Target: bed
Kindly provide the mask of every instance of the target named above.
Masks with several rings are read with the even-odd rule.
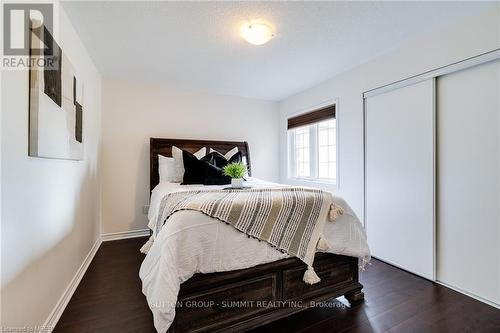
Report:
[[[350,302],[361,302],[364,296],[358,277],[360,257],[366,262],[369,255],[364,234],[355,215],[345,202],[339,199],[349,213],[330,230],[332,237],[337,237],[339,246],[331,251],[342,254],[323,253],[317,252],[314,261],[314,269],[322,281],[313,285],[304,284],[302,277],[307,265],[298,259],[289,257],[254,239],[249,239],[231,227],[212,219],[200,226],[198,212],[178,212],[176,220],[183,219],[181,223],[174,219],[172,224],[188,228],[190,223],[200,229],[210,241],[218,237],[227,241],[218,241],[217,246],[222,247],[221,253],[231,253],[231,242],[244,244],[243,260],[238,261],[238,257],[228,258],[237,264],[229,265],[221,259],[217,268],[207,268],[199,261],[205,252],[198,249],[198,256],[182,253],[183,258],[194,267],[189,270],[179,270],[176,276],[167,278],[165,272],[174,268],[172,262],[178,247],[198,247],[193,238],[175,230],[158,234],[158,238],[143,262],[140,273],[143,284],[143,291],[153,312],[156,327],[158,331],[180,332],[199,332],[246,331],[301,311],[319,302],[343,296]],[[150,138],[150,187],[153,194],[152,201],[162,190],[166,193],[184,185],[174,184],[159,184],[158,155],[170,157],[174,146],[193,153],[203,147],[209,147],[224,154],[236,146],[245,158],[250,176],[252,171],[249,147],[246,142],[193,140]],[[352,250],[345,244],[354,234],[359,244]],[[159,310],[167,301],[169,307],[176,307],[170,311]],[[206,234],[217,230],[213,237]],[[169,300],[175,300],[174,293],[177,301],[173,305]],[[239,266],[246,268],[232,269]],[[180,288],[174,285],[179,282]]]

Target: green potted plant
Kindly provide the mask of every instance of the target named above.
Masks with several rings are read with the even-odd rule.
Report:
[[[236,188],[242,188],[243,186],[243,178],[246,172],[246,167],[243,163],[239,162],[233,162],[223,167],[223,171],[224,175],[231,177],[231,187]]]

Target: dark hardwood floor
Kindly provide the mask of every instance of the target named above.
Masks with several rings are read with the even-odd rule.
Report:
[[[253,331],[253,333],[282,332],[419,332],[426,333],[469,332],[474,333],[485,332],[500,333],[500,310],[487,305],[449,289],[416,276],[374,259],[371,265],[361,275],[361,282],[364,286],[365,302],[349,307],[347,301],[342,298],[330,302],[327,307],[309,309]],[[142,292],[138,272],[143,256],[138,250],[145,241],[144,237],[103,243],[53,332],[154,332],[153,319]]]

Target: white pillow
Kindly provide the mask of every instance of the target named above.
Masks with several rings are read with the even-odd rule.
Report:
[[[211,148],[210,147],[209,153],[216,152],[217,152],[226,158],[226,160],[229,160],[232,156],[238,152],[238,149],[239,148],[235,147],[229,151],[225,154],[223,154]]]
[[[244,178],[248,178],[249,176],[248,171],[248,167],[247,160],[246,156],[242,156],[242,162],[246,167],[246,169],[245,173]]]
[[[159,174],[160,182],[174,182],[175,176],[175,162],[174,158],[170,157],[166,157],[161,155],[158,155],[159,161]]]
[[[183,181],[184,172],[185,172],[182,153],[182,150],[176,147],[177,146],[172,146],[172,154],[174,161],[174,168],[175,170],[173,180],[172,182],[179,182],[179,183]],[[200,150],[193,154],[193,155],[199,159],[200,159],[206,155],[206,147],[204,147],[200,149]]]

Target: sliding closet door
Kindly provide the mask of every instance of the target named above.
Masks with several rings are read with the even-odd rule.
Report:
[[[435,91],[434,80],[428,80],[416,84],[367,98],[365,108],[365,183],[366,187],[365,216],[368,240],[373,256],[430,279],[434,279],[434,206],[435,202],[434,189],[434,178],[435,168],[434,164],[435,148],[434,140],[435,128]]]
[[[496,303],[500,305],[500,60],[441,77],[437,79],[438,102],[438,230],[438,249],[437,276],[438,280]]]

